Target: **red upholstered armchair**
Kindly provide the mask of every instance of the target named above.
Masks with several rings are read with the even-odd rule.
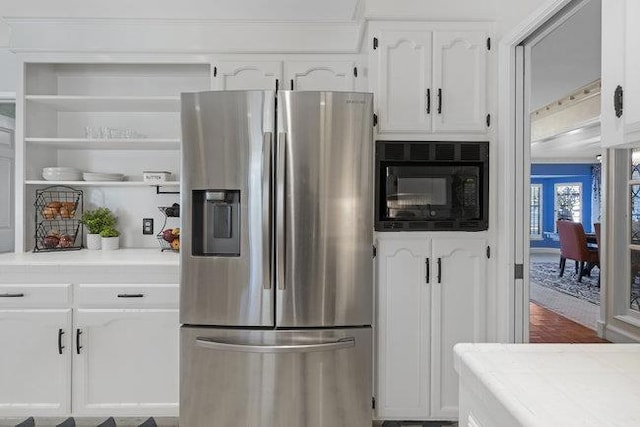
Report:
[[[562,277],[565,269],[566,259],[576,260],[576,267],[578,275],[578,281],[581,282],[585,269],[586,263],[599,266],[599,254],[597,249],[588,249],[585,233],[582,224],[569,221],[560,220],[556,222],[561,247],[560,266],[560,271],[559,276]]]

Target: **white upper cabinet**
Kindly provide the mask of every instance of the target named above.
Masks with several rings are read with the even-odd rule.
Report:
[[[625,22],[625,51],[624,60],[625,68],[624,97],[623,114],[627,137],[627,142],[640,142],[640,79],[637,78],[640,73],[640,26],[638,26],[638,20],[640,20],[640,3],[636,0],[626,0]]]
[[[282,61],[217,61],[214,66],[212,87],[216,90],[276,90],[277,81],[282,81]]]
[[[377,41],[374,56],[377,60],[369,67],[377,69],[377,77],[374,90],[379,119],[378,126],[378,133],[397,132],[431,132],[433,111],[431,107],[434,94],[431,85],[432,33],[423,31],[406,31],[380,30],[377,34]]]
[[[371,23],[372,47],[370,58],[371,85],[375,95],[379,134],[394,133],[445,133],[484,134],[487,130],[487,57],[488,51],[487,32],[474,30],[445,31],[427,24],[416,24]]]
[[[607,3],[607,7],[602,7],[602,68],[601,111],[601,139],[603,147],[618,147],[640,142],[640,82],[637,77],[640,72],[640,27],[636,24],[640,18],[640,3],[636,0],[621,0]]]
[[[433,36],[434,55],[433,60],[433,87],[436,94],[436,112],[434,116],[433,129],[437,132],[482,132],[487,128],[486,119],[487,110],[486,93],[486,86],[487,82],[486,71],[487,35],[481,32],[435,32]]]
[[[286,61],[284,64],[285,85],[281,89],[312,91],[351,91],[355,90],[355,79],[358,73],[354,62],[350,61]]]
[[[213,70],[213,82],[212,87],[216,90],[276,90],[276,86],[282,90],[335,91],[355,91],[355,79],[358,72],[354,61],[342,61],[318,59],[310,60],[290,60],[263,61],[257,60],[223,60],[215,62]]]

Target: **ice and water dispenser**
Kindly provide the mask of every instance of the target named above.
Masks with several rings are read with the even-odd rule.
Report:
[[[193,244],[192,253],[196,256],[240,256],[240,190],[193,190]]]

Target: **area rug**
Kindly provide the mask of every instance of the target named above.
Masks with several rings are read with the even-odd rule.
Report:
[[[568,259],[563,277],[558,277],[559,271],[559,262],[555,263],[532,263],[530,266],[530,281],[566,294],[589,302],[593,304],[599,305],[600,301],[600,289],[598,285],[598,279],[600,271],[598,267],[594,267],[591,272],[591,276],[583,276],[582,282],[578,282],[578,276],[575,272],[574,262]]]

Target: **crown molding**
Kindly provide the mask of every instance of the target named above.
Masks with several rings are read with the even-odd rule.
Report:
[[[294,21],[224,21],[193,19],[83,18],[14,18],[3,19],[11,27],[10,50],[17,52],[84,52],[99,53],[103,52],[214,53],[359,53],[365,21],[316,21],[312,22]]]

